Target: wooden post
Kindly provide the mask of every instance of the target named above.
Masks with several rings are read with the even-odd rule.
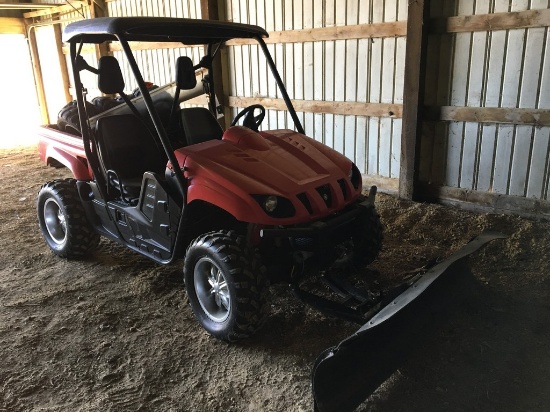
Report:
[[[226,101],[223,85],[223,72],[226,68],[221,58],[221,50],[220,50],[213,61],[214,83],[214,91],[220,103],[222,104]],[[218,0],[201,0],[201,18],[211,20],[219,20],[220,16],[218,5]],[[227,125],[223,123],[227,122],[222,118],[218,120],[224,129]]]
[[[35,28],[31,26],[28,31],[28,41],[33,69],[34,76],[36,84],[37,95],[40,109],[41,120],[44,125],[50,123],[45,94],[43,79],[38,51],[38,48],[36,39]]]
[[[61,28],[59,24],[54,24],[53,27],[55,39],[59,62],[60,70],[62,78],[63,86],[65,97],[67,103],[73,99],[70,90],[70,80],[65,56],[63,52],[62,43],[62,37]]]
[[[425,72],[427,48],[427,39],[429,16],[430,0],[409,0],[407,28],[404,87],[404,95],[401,142],[401,157],[399,191],[400,198],[412,200],[414,196],[414,190],[418,175],[418,171],[424,100]]]
[[[107,17],[108,13],[107,7],[104,0],[92,0],[89,5],[90,9],[90,15],[92,18]],[[96,56],[98,61],[103,56],[111,55],[112,54],[109,50],[107,43],[103,41],[103,43],[95,45],[96,52]]]

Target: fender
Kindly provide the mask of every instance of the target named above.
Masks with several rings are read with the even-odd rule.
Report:
[[[47,147],[45,157],[46,162],[50,159],[55,159],[69,169],[77,180],[92,180],[92,175],[88,168],[86,164],[77,157],[62,150],[51,146]]]
[[[38,151],[41,159],[48,165],[50,159],[56,160],[70,170],[75,178],[79,180],[91,180],[93,177],[91,172],[88,168],[86,157],[82,140],[80,136],[75,136],[61,131],[52,125],[43,125],[38,128],[38,134],[39,138],[38,145]]]
[[[239,221],[257,221],[269,219],[265,213],[250,195],[246,196],[250,199],[245,199],[225,187],[210,181],[193,184],[188,187],[187,202],[190,203],[195,200],[202,200],[214,205],[228,212]]]
[[[243,222],[252,222],[264,225],[270,225],[291,224],[302,217],[298,214],[289,218],[276,218],[270,217],[247,191],[241,189],[237,186],[215,174],[196,163],[188,154],[181,150],[176,150],[175,155],[179,165],[183,165],[184,175],[188,182],[186,199],[186,203],[189,204],[196,200],[204,201],[216,206],[228,212],[236,219]],[[173,166],[169,163],[168,168],[173,170]]]

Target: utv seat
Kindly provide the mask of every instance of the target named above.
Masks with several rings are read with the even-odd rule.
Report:
[[[96,129],[96,138],[98,143],[99,153],[109,186],[119,190],[123,200],[134,203],[140,194],[143,175],[145,172],[164,173],[167,165],[167,157],[154,140],[144,123],[133,114],[120,115],[101,117],[97,120]]]
[[[193,107],[191,108],[184,108],[180,110],[180,115],[181,125],[184,137],[188,145],[191,145],[204,142],[211,140],[221,140],[224,131],[212,113],[207,109],[203,107]]]
[[[197,80],[194,66],[192,60],[186,56],[179,56],[176,62],[176,89],[170,118],[177,131],[178,139],[182,139],[185,145],[191,145],[215,139],[221,140],[223,134],[223,130],[212,113],[204,107],[196,107],[179,109],[179,96],[181,90],[191,90],[195,88],[197,84]]]

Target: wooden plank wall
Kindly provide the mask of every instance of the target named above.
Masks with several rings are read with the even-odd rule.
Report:
[[[549,175],[550,95],[546,92],[550,85],[550,54],[548,50],[548,26],[550,22],[549,0],[486,1],[456,0],[442,3],[432,2],[433,33],[429,37],[427,78],[433,80],[426,87],[426,104],[431,106],[432,118],[440,121],[425,121],[422,140],[420,178],[426,192],[437,197],[444,193],[448,197],[466,200],[470,191],[477,191],[476,201],[471,195],[469,201],[494,205],[498,197],[507,195],[510,210],[527,208],[535,212],[541,205],[536,200],[547,200],[550,182]],[[534,199],[531,204],[514,202],[514,197]]]
[[[407,0],[286,0],[282,1],[262,0],[252,2],[244,0],[227,0],[225,13],[226,20],[260,25],[270,33],[269,47],[307,134],[343,153],[355,161],[362,173],[383,181],[387,188],[396,190],[399,170],[405,43],[407,8]],[[269,129],[293,127],[290,117],[283,111],[280,96],[264,62],[259,58],[260,48],[250,44],[235,43],[227,51],[231,75],[226,80],[225,91],[229,93],[228,103],[233,106],[232,115],[258,97],[269,110],[263,125]]]

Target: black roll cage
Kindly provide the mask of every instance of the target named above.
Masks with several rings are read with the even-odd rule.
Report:
[[[119,41],[135,78],[158,137],[171,164],[185,205],[186,201],[186,181],[160,117],[154,105],[129,44],[130,41],[169,42],[178,41],[185,45],[207,44],[207,53],[198,66],[208,69],[209,108],[215,116],[215,93],[212,60],[222,44],[230,39],[256,39],[262,50],[298,132],[304,134],[304,130],[290,99],[263,37],[269,36],[265,30],[257,26],[236,23],[194,19],[148,17],[127,17],[111,18],[107,17],[80,21],[68,25],[64,31],[64,40],[70,44],[70,54],[76,91],[76,97],[85,152],[101,192],[107,187],[101,172],[96,148],[92,151],[91,145],[95,145],[89,125],[84,100],[84,88],[80,79],[80,67],[77,63],[84,43],[102,43],[106,41]],[[103,197],[107,193],[101,193]]]

